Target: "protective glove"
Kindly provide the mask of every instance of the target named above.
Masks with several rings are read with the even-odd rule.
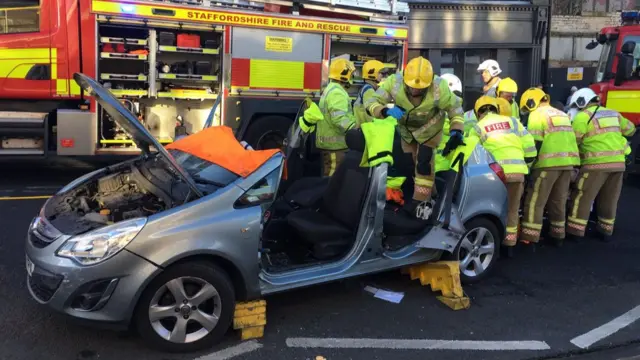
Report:
[[[393,108],[389,108],[385,107],[382,111],[382,114],[385,118],[389,116],[390,116],[396,119],[396,120],[400,120],[404,115],[404,111],[398,107],[396,106],[391,107]]]
[[[445,146],[445,147],[442,152],[442,156],[446,157],[451,151],[455,150],[458,146],[463,145],[465,145],[463,139],[463,132],[460,130],[451,130],[450,135],[450,137]]]

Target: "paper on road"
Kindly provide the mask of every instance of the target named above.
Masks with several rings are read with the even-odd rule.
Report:
[[[404,293],[400,292],[396,292],[375,288],[376,287],[366,286],[364,290],[373,294],[375,298],[381,299],[387,301],[398,304],[400,303],[404,296]]]

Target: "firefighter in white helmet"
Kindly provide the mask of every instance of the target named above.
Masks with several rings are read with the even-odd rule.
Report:
[[[479,65],[477,69],[481,76],[484,84],[483,91],[484,95],[488,96],[497,97],[497,88],[500,81],[501,80],[499,76],[502,72],[502,71],[497,61],[492,59],[488,59],[490,60],[486,60]]]
[[[439,146],[437,147],[435,161],[435,174],[441,171],[445,171],[450,169],[450,161],[442,155],[442,153],[449,139],[450,126],[450,122],[448,116],[446,116],[444,124],[443,129],[442,139]],[[462,99],[462,85],[461,81],[458,77],[453,74],[443,74],[439,77],[447,82],[450,90],[454,95]]]

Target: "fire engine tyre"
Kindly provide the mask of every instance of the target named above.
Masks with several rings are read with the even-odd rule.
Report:
[[[190,262],[171,266],[150,282],[140,298],[134,317],[134,324],[138,332],[151,348],[171,352],[191,352],[210,348],[220,342],[232,323],[235,307],[235,294],[233,284],[226,272],[214,264],[205,262]]]
[[[292,123],[291,119],[283,116],[274,115],[270,116],[267,116],[254,120],[245,134],[244,138],[254,149],[259,150],[282,148],[283,142]]]
[[[464,225],[467,230],[462,239],[452,254],[447,254],[446,258],[449,260],[460,261],[460,279],[463,284],[471,284],[479,282],[487,276],[494,268],[499,256],[501,240],[500,232],[492,220],[484,217],[476,217],[466,222]]]

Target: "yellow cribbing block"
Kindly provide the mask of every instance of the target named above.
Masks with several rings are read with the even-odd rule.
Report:
[[[264,337],[264,327],[266,324],[266,301],[262,300],[240,303],[236,304],[234,315],[233,326],[235,330],[240,330],[241,339],[244,340],[259,338]]]
[[[459,262],[455,261],[440,261],[438,262],[422,264],[409,267],[402,270],[403,273],[408,274],[412,280],[419,279],[422,285],[430,285],[432,290],[441,292],[443,296],[437,296],[438,300],[454,310],[466,309],[470,307],[470,299],[464,295],[460,281]]]

